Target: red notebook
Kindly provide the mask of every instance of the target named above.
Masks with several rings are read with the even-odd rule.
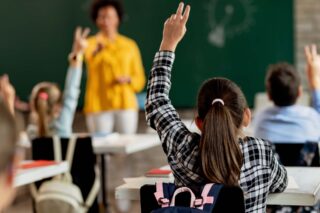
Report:
[[[148,177],[170,177],[171,174],[172,176],[172,171],[167,169],[162,169],[156,168],[158,169],[152,169],[148,171],[145,175]]]
[[[19,169],[27,169],[40,167],[54,165],[58,164],[57,162],[49,160],[38,160],[29,162],[21,163],[23,164],[19,165]]]

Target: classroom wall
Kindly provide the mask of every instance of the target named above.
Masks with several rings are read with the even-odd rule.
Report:
[[[188,32],[182,43],[177,50],[177,58],[172,77],[173,84],[171,94],[174,105],[178,107],[194,107],[196,103],[197,90],[205,79],[216,76],[222,76],[232,79],[241,86],[248,99],[250,105],[252,106],[254,93],[264,90],[264,76],[267,65],[279,61],[294,62],[293,17],[293,0],[184,0],[192,6],[192,13],[188,26]],[[7,18],[0,19],[0,25],[3,29],[0,35],[0,74],[7,71],[17,89],[17,94],[25,100],[34,84],[44,80],[57,82],[63,86],[67,63],[66,57],[71,48],[72,32],[77,24],[85,26],[89,25],[88,10],[91,0],[32,0],[24,2],[17,0],[0,0],[0,14]],[[141,51],[147,76],[150,69],[154,53],[158,49],[161,37],[163,22],[176,8],[178,1],[166,0],[162,1],[154,0],[123,0],[127,13],[126,20],[119,31],[137,41]],[[79,105],[83,104],[83,92]],[[83,87],[85,82],[85,74],[83,80]],[[188,97],[181,95],[188,93]]]
[[[307,88],[305,72],[305,63],[306,63],[304,55],[304,46],[307,44],[315,43],[319,45],[320,43],[320,0],[295,0],[295,56],[296,66],[301,74],[305,87]]]
[[[1,50],[0,57],[0,74],[7,72],[11,74],[13,82],[18,88],[18,93],[22,98],[26,100],[32,87],[40,77],[44,80],[56,81],[62,85],[66,67],[67,65],[66,54],[70,51],[72,38],[72,31],[77,24],[90,25],[90,21],[87,15],[87,10],[91,0],[71,0],[65,8],[66,2],[61,0],[53,1],[44,1],[34,0],[23,2],[16,0],[2,0],[0,4],[1,17],[5,17],[0,20],[2,28],[0,36],[0,46]],[[294,57],[295,65],[305,78],[304,72],[305,62],[303,51],[304,44],[315,43],[320,44],[320,1],[316,0],[294,0]],[[155,44],[148,53],[152,54],[158,43]],[[146,69],[149,68],[150,62],[145,61]],[[75,10],[70,8],[76,4],[78,5]],[[50,19],[50,14],[55,15],[55,19]],[[130,22],[137,17],[129,17]],[[50,49],[51,45],[57,47],[57,49]],[[69,14],[67,18],[60,14]],[[42,25],[39,21],[46,21]],[[137,37],[131,33],[130,36]],[[84,77],[83,83],[86,82]],[[141,39],[137,39],[139,43]]]

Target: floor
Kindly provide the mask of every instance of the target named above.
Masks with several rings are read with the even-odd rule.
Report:
[[[108,195],[110,207],[109,208],[109,213],[126,213],[124,212],[136,213],[140,212],[139,202],[133,202],[129,203],[125,201],[115,200],[114,195],[114,189],[123,183],[123,177],[129,177],[140,176],[150,169],[160,167],[166,164],[166,158],[160,146],[145,151],[125,156],[126,155],[116,155],[108,157],[109,165],[107,177],[108,183]],[[32,211],[31,198],[27,187],[18,188],[17,197],[12,206],[12,207],[5,211],[5,213],[31,213]],[[75,132],[84,132],[86,129],[83,115],[81,113],[77,113],[75,120],[74,128]],[[149,131],[144,118],[144,112],[140,112],[139,119],[139,127],[138,132],[142,133],[143,132]],[[181,117],[185,119],[192,119],[195,113],[191,110],[182,110],[180,113]]]

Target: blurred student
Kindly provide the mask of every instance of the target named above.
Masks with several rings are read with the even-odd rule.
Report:
[[[0,212],[6,209],[11,203],[14,198],[15,194],[15,190],[13,185],[15,169],[19,163],[18,156],[16,153],[16,144],[18,137],[18,133],[14,117],[14,109],[15,91],[9,81],[8,76],[4,75],[5,76],[0,77]]]
[[[69,55],[69,65],[63,93],[62,93],[57,84],[49,82],[42,82],[38,84],[33,88],[30,101],[31,111],[31,123],[28,128],[28,134],[30,138],[51,136],[55,133],[61,137],[69,137],[72,133],[72,126],[80,92],[80,85],[82,73],[83,50],[87,47],[87,43],[86,39],[89,33],[89,29],[82,29],[78,27],[75,32],[73,47],[72,51]]]
[[[307,60],[307,75],[312,97],[312,107],[296,105],[297,100],[302,94],[303,91],[300,78],[298,73],[293,67],[293,66],[286,63],[281,63],[270,66],[266,76],[266,88],[269,98],[275,105],[258,113],[253,122],[254,132],[254,136],[265,139],[275,143],[279,142],[286,143],[300,143],[310,141],[315,142],[320,139],[320,72],[320,57],[317,53],[316,46],[312,46],[307,46],[305,49]]]
[[[88,39],[88,47],[85,52],[85,56],[88,74],[84,107],[84,111],[86,115],[87,127],[91,133],[110,133],[114,131],[127,134],[132,134],[137,131],[138,119],[138,102],[135,94],[139,92],[145,87],[145,74],[139,49],[135,41],[119,33],[119,26],[123,19],[123,8],[120,2],[116,0],[95,0],[92,6],[91,15],[92,20],[98,28],[99,32]]]
[[[176,14],[174,14],[165,22],[160,50],[155,56],[148,84],[146,107],[146,116],[149,125],[158,131],[163,148],[175,178],[175,183],[179,186],[201,186],[208,182],[224,184],[228,186],[240,186],[244,193],[246,212],[266,212],[266,199],[269,192],[283,192],[287,185],[287,173],[284,167],[280,165],[274,155],[270,144],[263,140],[242,135],[241,128],[250,124],[251,114],[241,89],[233,82],[224,78],[213,78],[205,81],[199,91],[196,123],[202,134],[193,133],[189,131],[180,119],[178,114],[172,105],[169,96],[171,84],[171,73],[175,56],[176,47],[185,34],[187,21],[189,16],[190,6],[187,6],[183,14],[184,3],[180,3]]]

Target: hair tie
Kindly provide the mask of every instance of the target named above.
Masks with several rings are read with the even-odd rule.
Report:
[[[46,101],[48,100],[49,96],[46,92],[41,92],[38,94],[38,98],[39,98]]]
[[[224,105],[224,101],[221,99],[215,99],[212,101],[212,105],[213,105],[218,102],[219,102],[223,105]]]

